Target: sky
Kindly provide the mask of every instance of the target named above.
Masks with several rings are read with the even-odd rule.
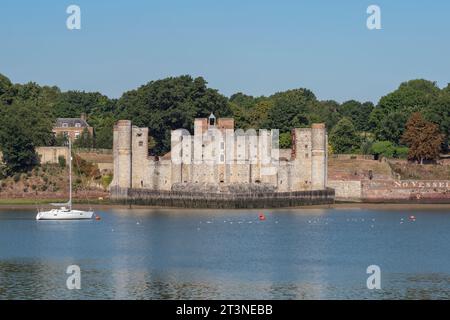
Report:
[[[332,99],[341,102],[352,99],[377,102],[380,97],[396,89],[400,83],[411,79],[422,78],[434,81],[442,88],[450,81],[450,0],[400,0],[194,0],[39,0],[0,0],[0,72],[17,84],[33,81],[43,85],[56,85],[63,90],[98,91],[112,98],[120,97],[123,92],[134,89],[150,81],[172,76],[187,74],[204,77],[210,86],[227,96],[237,92],[258,96],[296,88],[309,88],[322,100]],[[81,8],[81,30],[70,30],[66,27],[67,7],[74,4]],[[381,10],[381,30],[369,30],[366,25],[368,5],[377,4]]]

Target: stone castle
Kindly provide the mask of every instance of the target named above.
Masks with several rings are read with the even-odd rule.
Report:
[[[279,149],[277,130],[259,130],[259,135],[253,130],[242,131],[234,129],[234,118],[215,118],[212,113],[209,118],[198,118],[194,120],[194,133],[193,137],[187,130],[175,130],[171,132],[171,151],[162,157],[148,155],[148,128],[134,127],[130,120],[119,120],[115,126],[113,134],[114,176],[111,187],[117,189],[219,193],[244,193],[253,192],[275,193],[319,190],[325,190],[327,185],[327,132],[324,124],[313,124],[311,128],[297,128],[292,130],[292,149]]]

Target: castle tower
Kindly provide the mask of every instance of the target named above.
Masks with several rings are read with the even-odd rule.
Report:
[[[127,120],[119,120],[114,127],[113,136],[114,167],[114,177],[111,186],[114,186],[122,188],[130,188],[132,183],[131,179],[132,169],[132,151],[131,147],[132,137],[132,128],[131,121]]]
[[[312,150],[312,161],[311,165],[312,187],[313,190],[322,190],[326,188],[326,164],[327,142],[327,137],[325,125],[326,124],[320,123],[318,124],[312,124],[311,130]]]
[[[311,155],[312,151],[312,133],[311,128],[295,128],[292,132],[292,162],[293,166],[290,179],[291,188],[293,191],[306,190],[312,190],[312,159]]]

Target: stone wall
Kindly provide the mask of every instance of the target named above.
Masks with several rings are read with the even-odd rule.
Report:
[[[292,207],[309,205],[332,204],[334,201],[334,189],[311,191],[260,193],[203,193],[152,190],[144,189],[135,189],[111,187],[111,200],[117,203],[126,204],[174,207],[207,208],[261,208]]]
[[[293,149],[287,149],[282,152],[283,160],[279,162],[278,146],[272,146],[272,139],[274,132],[260,129],[259,134],[238,130],[234,131],[233,119],[218,119],[219,127],[203,127],[208,123],[207,119],[196,119],[194,129],[195,134],[192,138],[187,130],[173,130],[171,136],[171,152],[161,158],[148,156],[148,129],[133,126],[130,120],[119,120],[114,128],[114,177],[111,187],[151,189],[156,190],[172,190],[172,186],[179,184],[197,184],[201,185],[218,184],[272,184],[275,190],[282,192],[309,190],[326,190],[327,166],[327,137],[325,124],[313,124],[311,128],[293,129]],[[200,151],[199,155],[195,152],[196,148]],[[225,130],[225,134],[220,133]]]
[[[388,179],[386,180],[355,180],[351,181],[339,180],[334,180],[328,181],[329,188],[335,188],[336,201],[376,202],[412,202],[435,203],[450,203],[450,181],[444,180],[400,180]]]
[[[335,189],[335,196],[337,201],[356,201],[358,202],[362,200],[362,182],[358,180],[354,181],[332,180],[328,180],[328,187]]]
[[[40,159],[40,163],[44,164],[47,163],[56,164],[58,163],[58,159],[60,156],[64,157],[67,162],[68,156],[68,148],[66,147],[37,147],[36,149],[36,153],[37,153]]]
[[[450,181],[424,180],[369,180],[367,181],[362,181],[362,201],[369,202],[432,202],[437,203],[439,202],[446,203],[450,202]]]

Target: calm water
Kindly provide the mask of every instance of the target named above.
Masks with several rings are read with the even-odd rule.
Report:
[[[35,210],[0,210],[0,299],[331,299],[435,299],[450,298],[450,213],[445,210],[416,211],[345,209],[307,209],[264,211],[267,221],[258,221],[259,211],[161,210],[139,209],[113,209],[97,212],[103,220],[57,222],[35,221]],[[81,290],[67,290],[66,285],[66,267],[73,264],[79,265],[82,273]],[[379,265],[382,273],[382,290],[368,290],[366,268],[373,264]],[[408,219],[412,214],[418,219],[414,222]]]

